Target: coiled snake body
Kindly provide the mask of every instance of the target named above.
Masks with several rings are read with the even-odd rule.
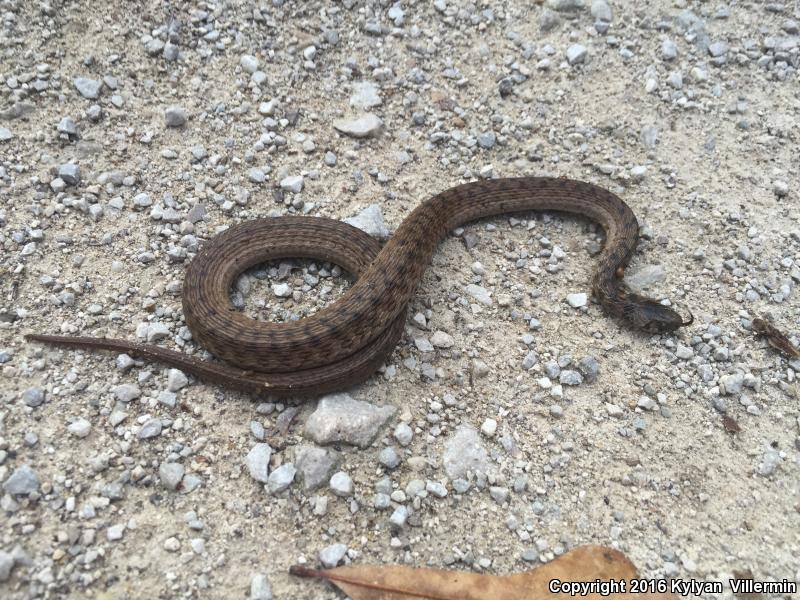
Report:
[[[289,396],[314,395],[349,387],[369,377],[384,361],[402,335],[407,305],[440,240],[451,230],[469,221],[498,214],[532,210],[555,210],[584,215],[598,222],[606,230],[606,242],[592,280],[593,294],[608,312],[650,332],[668,332],[687,324],[676,311],[630,291],[621,278],[638,240],[638,223],[632,210],[616,194],[592,184],[561,178],[520,177],[473,182],[447,189],[419,205],[402,223],[383,248],[367,234],[342,222],[315,217],[283,217],[253,220],[231,227],[205,244],[188,267],[183,288],[183,312],[195,340],[225,363],[214,363],[160,347],[107,338],[30,335],[28,339],[68,346],[113,350],[175,366],[198,377],[237,389]],[[340,299],[308,318],[286,323],[271,323],[248,318],[233,307],[228,294],[235,277],[248,268],[269,259],[304,257],[334,262],[357,277],[355,283]]]

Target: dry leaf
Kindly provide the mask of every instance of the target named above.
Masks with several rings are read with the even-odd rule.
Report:
[[[562,582],[625,581],[626,591],[630,590],[630,580],[638,578],[633,564],[620,552],[609,548],[587,545],[575,549],[543,566],[526,572],[505,576],[485,575],[468,572],[413,568],[401,566],[377,566],[363,565],[349,566],[326,570],[318,570],[299,565],[292,566],[289,573],[303,577],[317,577],[326,579],[342,590],[353,600],[546,600],[560,600],[571,597],[594,600],[677,600],[677,595],[668,593],[613,593],[602,595],[600,590],[585,595],[550,592],[551,581],[557,579]]]
[[[727,415],[722,415],[722,423],[725,430],[729,433],[733,434],[740,433],[741,429],[737,422],[734,419]]]

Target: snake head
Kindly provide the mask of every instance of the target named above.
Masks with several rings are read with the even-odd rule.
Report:
[[[632,294],[624,308],[624,315],[637,327],[651,333],[667,333],[672,332],[683,326],[687,326],[693,322],[693,317],[690,312],[687,321],[676,311],[653,300]]]

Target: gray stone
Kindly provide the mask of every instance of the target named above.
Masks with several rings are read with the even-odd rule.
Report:
[[[295,452],[295,459],[294,463],[303,482],[306,491],[312,490],[317,488],[329,481],[331,472],[335,469],[339,461],[339,455],[335,451],[328,449],[310,445],[302,445],[297,448]]]
[[[127,403],[133,401],[141,396],[141,390],[136,384],[121,384],[113,388],[112,387],[112,392],[119,401]]]
[[[590,11],[592,16],[598,21],[611,22],[613,16],[611,8],[605,0],[593,0],[592,2]]]
[[[185,475],[182,481],[180,488],[183,493],[189,493],[198,488],[202,484],[203,480],[198,476],[194,474],[190,473]]]
[[[174,408],[177,403],[177,395],[172,392],[161,390],[157,397],[157,401],[162,404],[170,408]]]
[[[166,109],[164,114],[166,127],[170,127],[175,128],[183,126],[187,121],[187,115],[185,109],[180,106],[171,106]]]
[[[333,126],[339,132],[352,137],[359,138],[373,137],[379,134],[383,125],[383,121],[378,117],[370,112],[360,117],[353,119],[343,119],[335,121]]]
[[[323,548],[319,553],[319,559],[323,567],[328,568],[334,568],[343,560],[348,548],[345,544],[337,543]]]
[[[379,493],[374,494],[376,495],[373,498],[373,507],[377,510],[384,510],[388,509],[391,505],[391,497],[384,493]]]
[[[3,484],[3,488],[9,495],[28,495],[39,490],[40,483],[37,474],[28,464],[17,467],[11,475],[7,478]]]
[[[289,176],[284,178],[280,181],[280,185],[281,189],[295,193],[299,193],[303,190],[304,184],[304,179],[302,175],[295,176]]]
[[[560,374],[559,381],[561,384],[575,386],[580,384],[583,382],[583,378],[581,374],[577,371],[573,370],[563,370]]]
[[[641,396],[637,402],[637,407],[647,410],[653,411],[659,408],[658,404],[651,398],[647,396]]]
[[[317,443],[322,444],[342,442],[358,446],[364,448],[368,447],[386,421],[395,413],[396,409],[392,406],[378,406],[365,402],[353,399],[348,393],[326,395],[320,399],[316,409],[308,419],[305,425],[305,435]]]
[[[643,181],[646,175],[647,171],[647,166],[638,165],[630,168],[630,174],[633,180],[639,182]]]
[[[350,476],[343,471],[339,471],[332,476],[329,481],[329,485],[334,494],[341,497],[346,497],[351,495],[354,489],[353,482]]]
[[[151,418],[142,425],[137,434],[139,439],[150,439],[159,436],[163,427],[162,421],[158,418]]]
[[[267,484],[270,493],[277,494],[287,489],[294,480],[297,471],[292,463],[285,463],[272,471],[269,475]]]
[[[192,206],[189,210],[187,214],[187,220],[191,223],[196,223],[205,219],[207,212],[204,204],[198,203]]]
[[[465,292],[478,302],[487,306],[491,305],[493,301],[488,290],[481,286],[474,284],[469,284],[465,286]]]
[[[681,89],[683,85],[683,77],[682,72],[678,71],[673,71],[668,75],[667,80],[668,84],[675,89]]]
[[[597,378],[599,371],[599,364],[596,358],[592,356],[586,356],[581,358],[578,364],[578,369],[588,383],[593,383]]]
[[[400,459],[395,448],[391,446],[388,446],[381,450],[379,454],[379,461],[381,464],[389,469],[395,469],[400,463]]]
[[[561,17],[557,13],[550,9],[544,8],[541,12],[539,23],[541,31],[546,32],[553,30],[561,24]]]
[[[386,226],[381,208],[376,204],[372,204],[353,217],[344,219],[344,222],[355,227],[376,238],[383,240],[389,238],[390,232]]]
[[[249,169],[248,174],[248,178],[250,182],[255,183],[263,183],[266,179],[266,174],[264,170],[259,168],[253,168]]]
[[[0,127],[0,142],[10,141],[14,136],[10,129],[4,127]]]
[[[410,426],[405,423],[399,423],[396,427],[393,434],[398,443],[403,446],[408,446],[411,442],[413,438],[413,431]]]
[[[102,86],[102,82],[92,79],[82,77],[74,78],[74,85],[78,92],[86,99],[98,99]]]
[[[250,589],[250,600],[272,600],[272,591],[271,586],[266,576],[262,574],[255,574],[251,576]]]
[[[152,343],[169,337],[170,333],[169,328],[165,324],[158,322],[148,324],[146,332],[146,338],[149,343]]]
[[[567,50],[566,54],[567,60],[570,65],[574,65],[584,63],[587,55],[588,51],[586,47],[580,44],[572,44]]]
[[[26,406],[33,407],[37,407],[44,403],[45,397],[45,392],[41,389],[36,387],[32,387],[27,389],[23,392],[21,397]]]
[[[708,49],[708,53],[713,57],[719,57],[728,53],[729,47],[727,43],[723,41],[718,41],[709,45]]]
[[[425,489],[430,494],[438,498],[443,498],[447,496],[447,489],[442,483],[434,481],[427,481]]]
[[[110,541],[118,541],[123,537],[126,526],[125,524],[116,524],[108,527],[107,532],[107,539]]]
[[[170,392],[177,392],[188,384],[188,377],[179,369],[172,368],[168,370],[167,387]]]
[[[427,352],[433,352],[434,347],[428,339],[422,336],[414,338],[414,343],[416,347],[419,351],[424,353]]]
[[[662,42],[661,51],[661,55],[663,60],[669,61],[673,60],[677,57],[678,53],[678,49],[675,43],[671,39],[667,39]]]
[[[141,192],[133,197],[133,203],[135,207],[140,208],[144,208],[148,207],[152,205],[152,200],[149,194],[145,192]]]
[[[509,492],[508,488],[497,486],[492,486],[489,491],[491,496],[497,504],[502,505],[507,501],[509,496]]]
[[[175,491],[178,487],[185,474],[185,469],[182,464],[175,462],[162,462],[159,467],[159,479],[164,487],[171,491]]]
[[[259,443],[254,445],[247,455],[245,461],[251,477],[257,481],[263,483],[267,483],[269,479],[269,464],[272,452],[272,448],[266,443]]]
[[[482,148],[489,149],[495,145],[496,141],[496,136],[493,132],[489,131],[478,135],[477,140],[478,145]]]
[[[484,474],[488,468],[488,454],[477,431],[471,427],[463,425],[458,427],[453,435],[446,441],[443,456],[443,463],[445,471],[450,479],[467,478],[469,474]]]
[[[405,526],[407,522],[410,515],[409,510],[406,506],[401,505],[396,508],[392,514],[389,519],[390,522],[394,527],[401,528]]]
[[[67,430],[73,435],[79,438],[84,438],[88,436],[91,431],[91,423],[87,420],[83,418],[79,418],[74,421],[68,425]]]
[[[67,163],[59,166],[58,175],[66,184],[74,186],[79,184],[81,180],[80,167],[73,163]]]
[[[653,285],[662,282],[666,280],[666,271],[662,265],[654,264],[656,265],[643,265],[636,268],[635,270],[626,272],[625,277],[625,281],[633,292],[640,293]]]
[[[720,392],[724,395],[732,395],[741,393],[743,387],[744,379],[743,373],[740,372],[732,374],[724,375],[719,379]]]

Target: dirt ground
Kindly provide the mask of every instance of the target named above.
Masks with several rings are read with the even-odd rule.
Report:
[[[489,2],[114,2],[1,0],[0,51],[0,594],[5,598],[341,598],[334,588],[288,575],[290,564],[403,564],[504,574],[532,568],[582,544],[602,544],[622,550],[646,577],[722,581],[749,570],[758,581],[800,581],[800,360],[781,356],[750,332],[750,319],[765,314],[789,334],[800,331],[799,127],[800,8],[794,2],[615,2],[572,0]],[[694,324],[669,335],[644,335],[572,294],[591,294],[590,279],[603,231],[584,218],[554,213],[500,216],[470,225],[443,241],[409,309],[405,335],[381,372],[347,392],[353,400],[396,408],[380,426],[344,423],[372,440],[360,445],[314,439],[311,400],[290,419],[293,404],[233,392],[115,353],[75,351],[28,343],[22,335],[32,332],[115,336],[198,353],[182,318],[180,290],[187,262],[221,227],[281,213],[347,219],[376,204],[391,232],[420,201],[471,179],[520,175],[561,176],[593,182],[619,194],[640,218],[641,242],[627,275],[633,285],[694,315]],[[305,260],[256,268],[240,281],[231,299],[258,318],[293,319],[334,301],[348,284],[331,267]],[[317,447],[332,463],[320,487],[310,490],[301,454]],[[357,136],[339,131],[365,113],[378,118]],[[447,452],[478,466],[460,477]],[[269,442],[266,457],[251,449]],[[270,432],[291,419],[284,435]]]

